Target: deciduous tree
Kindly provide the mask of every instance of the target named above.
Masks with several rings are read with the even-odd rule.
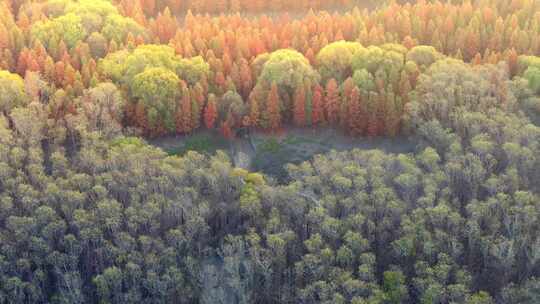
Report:
[[[271,131],[276,131],[280,128],[282,123],[281,118],[280,100],[277,83],[273,82],[271,86],[270,91],[268,95],[267,106],[267,112],[269,124],[268,126]]]
[[[206,128],[211,129],[213,129],[215,125],[217,117],[216,97],[212,94],[210,94],[208,98],[208,100],[204,113],[204,120]]]
[[[326,85],[325,104],[326,118],[330,124],[335,125],[339,121],[340,105],[339,98],[340,100],[338,85],[335,79],[330,79]]]

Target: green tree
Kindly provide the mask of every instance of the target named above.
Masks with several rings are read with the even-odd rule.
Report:
[[[109,78],[115,82],[122,85],[129,86],[136,75],[143,72],[148,68],[162,68],[167,69],[173,72],[179,77],[190,84],[193,85],[206,77],[209,71],[209,67],[200,56],[188,59],[184,59],[176,55],[174,49],[168,46],[160,45],[142,45],[131,51],[123,50],[110,54],[99,62],[99,69],[103,75]]]
[[[531,89],[535,94],[540,95],[540,67],[528,67],[523,76],[528,82]]]
[[[81,98],[80,106],[83,114],[84,114],[90,131],[96,131],[101,132],[104,137],[111,138],[120,133],[122,129],[122,123],[124,116],[125,101],[120,91],[113,83],[99,83],[96,87],[86,90]]]
[[[316,71],[312,67],[307,59],[300,53],[296,51],[288,49],[283,50],[279,50],[270,54],[263,66],[261,73],[257,81],[257,86],[261,86],[267,90],[269,90],[272,84],[275,83],[280,91],[286,93],[289,97],[293,96],[295,89],[299,86],[303,86],[306,80],[317,83],[320,77]]]
[[[74,47],[78,42],[85,39],[88,33],[86,31],[83,25],[81,17],[73,13],[70,13],[51,20],[41,21],[36,23],[32,26],[31,33],[32,37],[41,41],[43,45],[50,47],[49,42],[51,37],[58,37],[58,39],[64,41],[67,45],[70,48]]]
[[[123,16],[118,14],[114,14],[109,16],[106,18],[101,32],[105,38],[109,41],[114,41],[117,43],[124,43],[129,34],[133,35],[135,37],[139,36],[146,37],[147,35],[145,28],[140,25],[130,18],[127,18]]]
[[[387,50],[374,46],[369,46],[371,47],[361,49],[352,56],[351,63],[353,71],[365,69],[374,76],[377,71],[384,71],[388,75],[392,69],[400,70],[404,64],[404,58],[403,54],[391,50]]]
[[[168,69],[158,67],[156,68],[149,68],[134,77],[133,82],[133,95],[141,100],[145,106],[150,111],[155,110],[159,116],[159,120],[163,122],[165,127],[170,131],[175,131],[175,124],[174,113],[176,113],[177,99],[180,95],[180,80],[176,74]],[[150,123],[154,125],[159,122],[154,120],[152,116],[148,116]]]
[[[340,83],[352,75],[351,60],[356,53],[361,51],[365,48],[358,42],[339,41],[327,45],[321,49],[316,58],[318,69],[323,81],[323,83],[330,79],[334,78]]]
[[[355,71],[352,79],[357,87],[363,91],[366,96],[367,92],[374,91],[376,89],[374,77],[365,69],[361,69]]]
[[[115,267],[105,269],[104,273],[95,277],[93,281],[96,287],[100,303],[122,303],[122,283],[123,279],[121,270]]]
[[[9,113],[14,107],[22,106],[26,105],[29,101],[29,99],[25,92],[25,88],[23,80],[19,75],[11,73],[7,71],[0,71],[0,112]]]
[[[385,302],[393,304],[405,303],[407,301],[408,295],[407,289],[405,283],[405,277],[401,271],[385,271],[384,274],[383,287]]]
[[[411,49],[406,55],[407,61],[412,61],[422,69],[427,69],[430,65],[443,58],[443,55],[437,51],[434,47],[430,46],[420,45],[422,46],[416,46]]]
[[[490,295],[487,293],[483,291],[481,291],[473,295],[468,299],[466,303],[469,304],[493,304],[494,302]]]

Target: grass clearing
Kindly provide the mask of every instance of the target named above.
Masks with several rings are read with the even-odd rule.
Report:
[[[169,136],[151,140],[150,143],[163,149],[168,155],[183,155],[189,151],[194,151],[210,155],[219,150],[229,150],[229,142],[216,132],[206,131],[202,131],[186,136]]]
[[[327,153],[333,150],[342,151],[356,149],[370,150],[377,149],[392,153],[409,153],[413,151],[415,146],[415,141],[406,137],[386,138],[352,138],[341,132],[336,130],[322,128],[313,130],[312,129],[290,128],[286,132],[279,134],[257,133],[253,133],[252,136],[256,151],[255,155],[253,156],[252,167],[255,171],[259,171],[272,176],[283,182],[287,180],[288,176],[285,165],[291,163],[297,164],[311,159],[314,155]]]

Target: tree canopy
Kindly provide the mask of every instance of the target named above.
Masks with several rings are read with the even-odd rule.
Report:
[[[0,73],[0,111],[5,113],[9,112],[14,108],[19,106],[23,106],[28,103],[29,99],[25,92],[25,88],[23,80],[19,75],[11,73],[7,71],[2,70]]]
[[[268,89],[273,82],[282,90],[291,94],[294,93],[294,88],[302,84],[307,80],[313,81],[313,83],[318,82],[320,77],[316,70],[314,70],[307,59],[300,53],[296,51],[288,49],[279,50],[270,54],[264,64],[260,75],[258,78],[257,85]]]
[[[131,51],[122,50],[109,55],[100,61],[99,68],[105,76],[122,85],[130,86],[134,78],[148,68],[159,68],[166,69],[174,73],[183,80],[191,84],[193,84],[206,77],[209,71],[209,66],[202,58],[197,57],[186,59],[176,55],[174,49],[168,46],[160,45],[142,45]]]
[[[317,62],[318,70],[321,75],[323,82],[332,78],[333,78],[340,82],[343,81],[352,74],[351,61],[354,55],[364,49],[361,43],[344,41],[339,41],[327,45],[321,49],[316,58]]]
[[[180,85],[180,80],[174,72],[164,68],[158,67],[154,68],[147,68],[143,72],[138,74],[133,78],[132,87],[132,93],[134,97],[140,98],[148,112],[151,124],[156,124],[158,116],[162,118],[166,127],[171,130],[175,130],[174,117],[173,115],[176,111],[177,98],[181,94]]]
[[[32,25],[31,36],[39,41],[45,46],[50,48],[61,41],[65,42],[69,48],[73,48],[78,42],[85,41],[93,33],[102,33],[109,41],[113,40],[119,43],[125,42],[128,34],[135,36],[146,36],[146,30],[132,19],[121,15],[118,10],[110,1],[104,0],[82,0],[78,1],[70,0],[59,0],[57,1],[47,1],[45,11],[49,18],[43,21],[38,22]]]
[[[313,0],[5,0],[0,2],[0,303],[105,304],[157,303],[368,304],[540,304],[540,33],[540,0],[438,1]]]

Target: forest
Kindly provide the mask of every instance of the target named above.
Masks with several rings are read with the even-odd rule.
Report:
[[[0,0],[0,303],[107,304],[133,303],[268,304],[529,304],[540,303],[540,2],[536,0],[419,0],[415,1],[323,0]],[[284,171],[280,176],[240,164],[227,149],[209,152],[190,148],[175,154],[152,143],[163,138],[194,139],[205,133],[220,138],[224,146],[242,143],[253,145],[254,134],[277,138],[293,130],[309,132],[314,139],[326,129],[349,138],[351,142],[386,140],[396,145],[404,138],[412,142],[412,153],[356,148],[327,151],[299,161],[285,158],[282,163],[269,165]],[[266,158],[279,142],[270,142]]]

